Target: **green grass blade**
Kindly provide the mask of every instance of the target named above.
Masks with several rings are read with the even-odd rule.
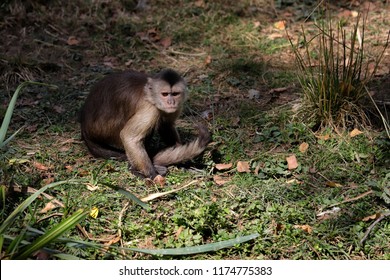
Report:
[[[18,249],[20,244],[23,243],[24,240],[26,235],[26,229],[22,229],[22,230],[11,242],[6,249],[5,254],[6,258],[12,258],[12,256],[16,253]]]
[[[33,253],[43,247],[50,243],[64,233],[72,228],[83,219],[87,216],[88,212],[82,209],[76,211],[73,215],[64,220],[60,223],[52,228],[29,245],[26,248],[21,254],[16,257],[16,259],[25,259]]]
[[[151,207],[147,204],[143,202],[137,197],[133,194],[120,187],[109,183],[103,182],[98,182],[117,191],[118,192],[131,200],[146,210],[151,210]]]
[[[0,252],[3,252],[4,236],[4,235],[0,235]]]
[[[0,235],[5,233],[5,231],[13,222],[37,197],[42,193],[48,189],[56,186],[69,183],[74,183],[78,181],[70,180],[66,180],[68,181],[61,181],[52,183],[45,186],[40,189],[25,200],[19,205],[15,209],[8,217],[0,226]]]
[[[244,236],[240,236],[235,238],[224,241],[217,242],[203,245],[195,246],[180,248],[158,249],[146,249],[122,247],[112,246],[108,246],[112,250],[123,250],[139,252],[147,254],[156,255],[186,255],[202,253],[207,252],[212,252],[246,242],[255,239],[260,235],[257,233]],[[102,249],[108,247],[103,245],[91,242],[78,240],[74,240],[67,238],[58,238],[57,241],[60,242],[72,244],[79,246],[94,248],[100,248]],[[41,233],[41,231],[35,229],[29,228],[29,231],[36,233]]]
[[[3,185],[1,185],[0,188],[0,199],[1,207],[0,205],[1,209],[0,214],[3,215],[5,210],[6,196],[6,187]]]
[[[16,102],[17,99],[21,90],[26,86],[30,84],[37,85],[47,86],[52,87],[57,87],[54,85],[30,81],[27,81],[20,84],[15,91],[6,111],[2,124],[0,128],[0,148],[2,147],[10,122]]]
[[[20,128],[5,140],[4,141],[0,143],[0,149],[1,149],[7,145],[23,128],[23,126]]]
[[[129,250],[155,255],[186,255],[217,251],[221,249],[226,248],[249,241],[258,237],[260,235],[257,233],[245,236],[241,236],[236,238],[204,245],[195,246],[180,248],[161,249],[153,250],[133,248],[128,248]],[[122,248],[125,249],[127,248]]]

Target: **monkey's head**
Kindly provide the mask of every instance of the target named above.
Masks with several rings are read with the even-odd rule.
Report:
[[[186,98],[186,86],[185,82],[181,76],[176,72],[170,69],[167,69],[162,71],[153,77],[149,77],[147,82],[145,86],[145,90],[148,101],[155,105],[158,109],[164,112],[169,113],[173,113],[181,109],[182,105]]]

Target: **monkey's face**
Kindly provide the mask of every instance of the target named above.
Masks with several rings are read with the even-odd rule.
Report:
[[[154,80],[152,84],[152,88],[151,89],[153,93],[154,103],[158,109],[167,113],[173,113],[181,109],[183,102],[185,101],[186,89],[185,83],[181,81],[177,83],[172,86],[168,83],[164,81],[160,80]]]

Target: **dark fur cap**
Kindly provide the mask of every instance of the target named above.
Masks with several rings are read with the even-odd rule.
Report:
[[[171,69],[165,69],[163,70],[154,77],[165,81],[171,86],[172,86],[178,83],[179,82],[183,81],[182,77],[175,71]]]

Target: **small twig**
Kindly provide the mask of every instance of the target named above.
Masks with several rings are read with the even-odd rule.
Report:
[[[85,237],[89,240],[93,240],[92,236],[91,238],[90,236],[86,230],[79,224],[76,225],[76,226],[81,232],[84,236]]]
[[[373,193],[373,191],[371,190],[369,191],[368,191],[364,193],[357,196],[357,197],[346,199],[341,202],[336,203],[331,205],[325,208],[330,208],[335,206],[349,202],[355,201],[368,195]]]
[[[384,212],[386,213],[381,214],[381,216],[374,221],[368,228],[363,237],[360,241],[361,246],[365,241],[372,230],[376,224],[378,224],[381,220],[385,219],[385,218],[390,216],[390,211],[388,212]]]
[[[168,58],[172,60],[176,63],[178,63],[178,61],[174,58],[170,56],[163,51],[153,42],[149,39],[144,41],[148,42],[153,48],[154,48],[158,51],[163,55]]]
[[[118,232],[119,236],[122,236],[122,233],[120,228],[122,227],[122,219],[130,204],[130,200],[129,202],[128,200],[120,212],[118,218],[118,228],[119,228]]]
[[[200,53],[188,53],[176,51],[172,49],[169,49],[165,51],[168,52],[172,54],[180,55],[189,56],[195,56],[195,57],[199,56],[203,56],[207,54],[207,53],[204,52]]]
[[[63,208],[66,206],[61,202],[53,197],[45,193],[40,194],[45,197],[51,201],[52,203],[56,203],[59,206]],[[37,189],[30,187],[27,188],[27,193],[31,193],[32,194],[38,191]],[[18,186],[15,186],[13,189],[13,191],[18,192],[22,192],[22,188]]]
[[[44,41],[38,39],[34,39],[33,42],[35,42],[49,47],[53,47],[58,48],[64,50],[62,49],[66,49],[66,47],[64,46],[58,45]]]
[[[321,0],[317,5],[305,19],[304,22],[307,22],[315,11],[319,8],[319,6],[323,4],[324,0]]]
[[[53,217],[59,216],[63,216],[65,214],[61,213],[53,213],[49,215],[38,220],[37,219],[37,223],[39,223],[45,220],[49,219]]]
[[[165,196],[172,193],[178,192],[178,191],[188,187],[193,184],[199,181],[197,180],[193,180],[187,184],[176,189],[170,190],[170,191],[155,193],[151,194],[141,199],[142,202],[146,202],[160,197]]]
[[[120,241],[121,247],[124,247],[122,235],[122,219],[130,204],[130,201],[127,201],[122,209],[119,214],[118,219],[118,235],[120,239]],[[126,251],[122,249],[121,248],[121,253],[125,256],[126,256]]]

